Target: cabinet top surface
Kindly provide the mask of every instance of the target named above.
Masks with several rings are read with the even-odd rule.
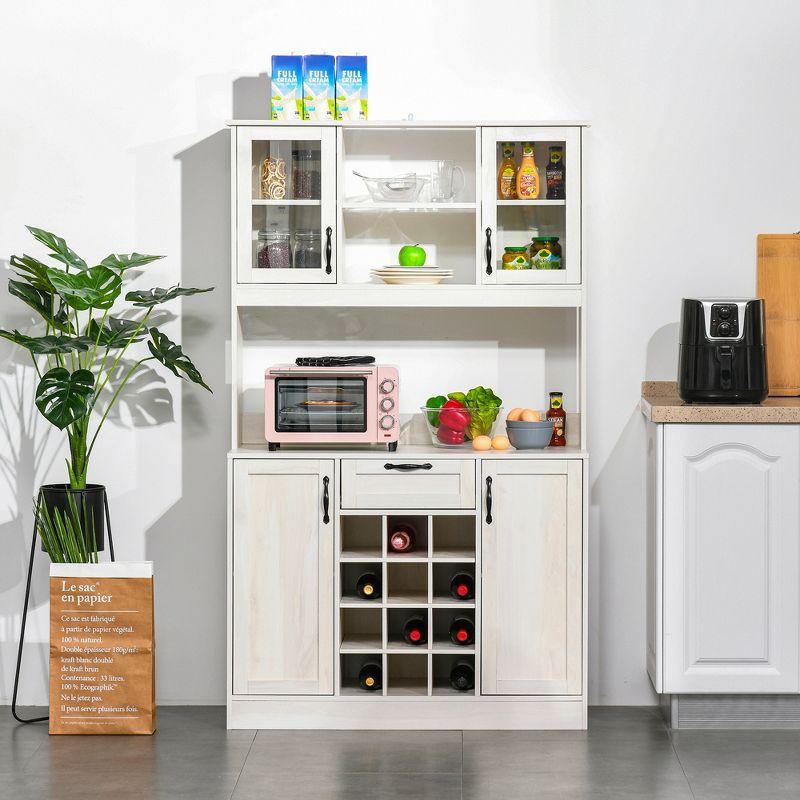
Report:
[[[281,120],[237,120],[226,120],[226,125],[231,127],[262,126],[289,127],[332,127],[355,128],[450,128],[501,127],[590,127],[590,122],[583,120],[519,120],[515,121],[501,120],[409,120],[323,121]]]
[[[766,424],[800,424],[800,397],[769,397],[760,405],[733,405],[687,404],[679,397],[676,382],[654,381],[644,381],[642,385],[642,391],[640,407],[647,420],[656,423],[719,423]]]

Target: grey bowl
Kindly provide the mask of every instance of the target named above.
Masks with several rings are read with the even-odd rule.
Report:
[[[510,442],[513,447],[518,450],[543,449],[549,445],[551,438],[553,425],[551,420],[548,424],[540,423],[525,423],[526,427],[521,427],[510,424],[507,427],[507,434]]]
[[[507,427],[511,427],[523,429],[530,428],[544,428],[542,427],[552,428],[553,424],[553,419],[548,420],[546,419],[539,422],[531,422],[519,420],[512,421],[506,420]]]

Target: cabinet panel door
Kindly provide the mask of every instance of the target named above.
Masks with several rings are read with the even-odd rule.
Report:
[[[481,245],[482,265],[480,273],[484,284],[581,284],[581,127],[484,127],[482,131],[482,219],[483,241]],[[516,166],[520,165],[523,142],[533,142],[536,165],[540,179],[541,191],[538,199],[499,199],[498,194],[498,171],[503,159],[503,144],[512,144]],[[562,269],[542,268],[538,269],[502,270],[502,258],[505,247],[530,247],[533,237],[553,237],[557,237],[562,251]],[[563,198],[547,199],[546,169],[552,148],[560,148],[563,159],[565,183]],[[551,266],[552,259],[542,262]]]
[[[582,654],[582,494],[581,461],[509,460],[483,461],[482,556],[482,693],[486,695],[514,695],[581,694]],[[489,490],[491,494],[491,516],[487,515]]]
[[[798,690],[798,539],[800,528],[798,509],[800,434],[797,426],[781,425],[667,425],[665,434],[664,509],[664,691],[668,693],[693,692],[794,692]]]
[[[298,694],[321,695],[333,693],[333,538],[334,461],[323,460],[241,460],[234,463],[233,592],[233,691],[237,694]],[[328,523],[324,517],[324,502],[326,483],[329,506]]]
[[[232,131],[236,139],[236,227],[237,283],[282,284],[304,283],[319,284],[336,282],[336,129],[300,125],[295,127],[239,126]],[[260,255],[261,247],[266,247],[265,253]]]

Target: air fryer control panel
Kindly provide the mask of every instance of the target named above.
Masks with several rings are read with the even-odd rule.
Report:
[[[739,338],[739,319],[738,308],[737,304],[720,303],[711,305],[710,333],[712,337],[727,338]]]

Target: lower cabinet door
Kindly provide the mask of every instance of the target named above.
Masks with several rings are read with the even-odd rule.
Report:
[[[333,460],[242,459],[234,461],[233,576],[233,693],[238,694],[322,695],[333,694],[333,682],[334,464]]]
[[[800,433],[795,425],[666,424],[664,440],[663,566],[664,693],[775,693],[798,692],[798,633],[800,626],[798,603],[798,540],[800,532],[798,489],[800,482]]]
[[[564,695],[581,693],[582,657],[582,461],[522,460],[483,460],[482,555],[482,693],[488,695]]]

